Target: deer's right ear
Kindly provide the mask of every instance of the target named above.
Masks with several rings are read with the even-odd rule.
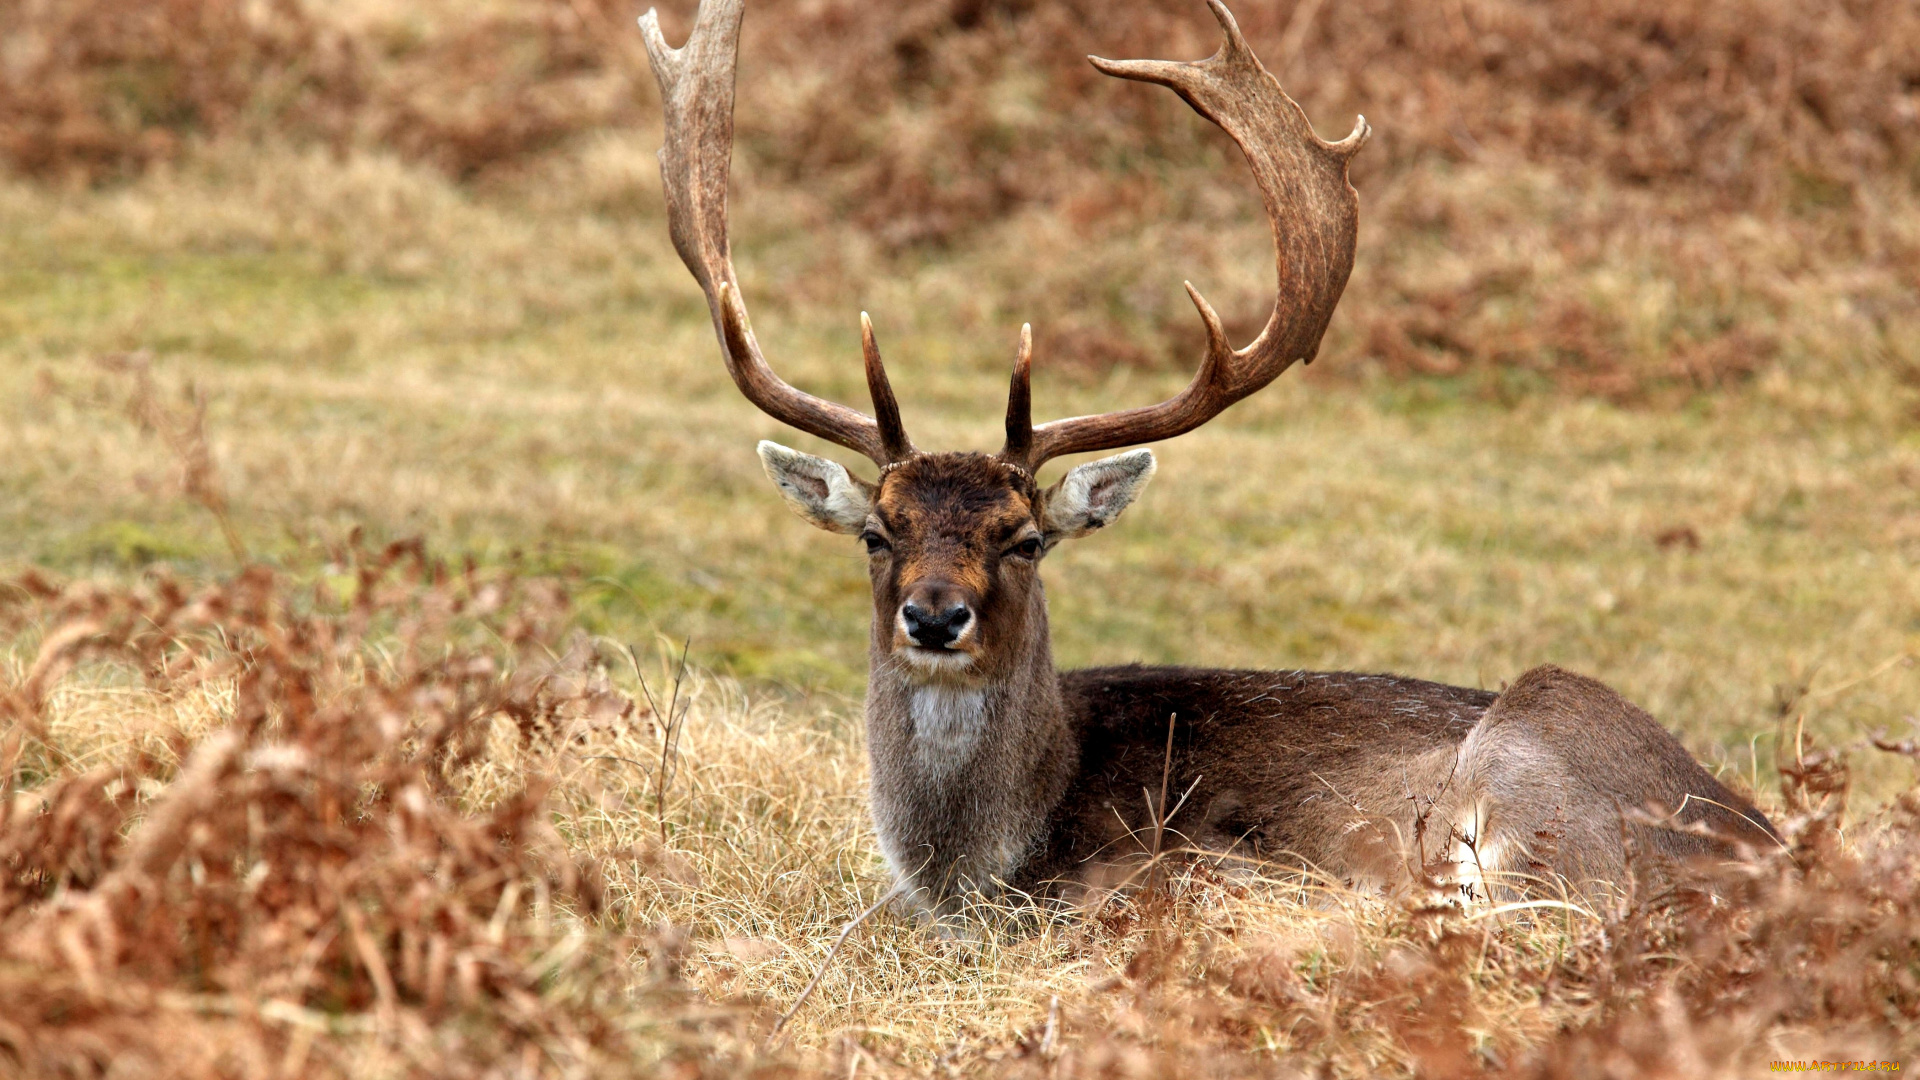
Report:
[[[764,469],[790,507],[801,517],[817,527],[834,532],[852,535],[862,532],[869,516],[873,486],[851,475],[844,467],[833,461],[794,450],[769,441],[761,441],[756,448]]]

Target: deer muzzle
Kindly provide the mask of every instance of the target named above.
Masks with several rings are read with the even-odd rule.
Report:
[[[978,618],[974,605],[961,589],[944,582],[924,582],[911,590],[898,609],[895,621],[894,645],[896,649],[906,652],[910,660],[927,662],[942,667],[963,666],[970,661],[978,639]]]

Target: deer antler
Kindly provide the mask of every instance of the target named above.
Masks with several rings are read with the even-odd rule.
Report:
[[[1348,182],[1347,165],[1371,132],[1363,116],[1344,140],[1330,144],[1318,138],[1305,115],[1251,51],[1228,9],[1218,0],[1208,2],[1225,35],[1224,45],[1212,58],[1192,63],[1151,60],[1111,61],[1089,56],[1095,68],[1111,76],[1166,85],[1240,144],[1251,166],[1275,235],[1278,283],[1275,305],[1261,334],[1243,350],[1232,349],[1216,312],[1189,282],[1185,286],[1207,329],[1207,351],[1192,382],[1178,396],[1154,406],[1052,421],[1035,428],[1030,420],[1030,345],[1024,328],[1021,353],[1015,365],[1007,415],[1008,438],[1000,457],[1031,471],[1052,457],[1167,439],[1199,427],[1231,405],[1266,386],[1295,362],[1312,360],[1353,266],[1357,224],[1357,195]]]
[[[659,155],[673,243],[706,295],[729,374],[745,397],[763,411],[786,424],[864,454],[882,466],[913,455],[867,316],[862,313],[862,333],[867,379],[878,419],[798,390],[778,377],[766,362],[750,326],[730,254],[727,199],[733,132],[734,83],[743,0],[702,0],[689,41],[677,51],[666,44],[653,9],[641,17],[640,25],[663,99],[666,138]]]

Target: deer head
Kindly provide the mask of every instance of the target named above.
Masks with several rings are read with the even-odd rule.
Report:
[[[747,399],[781,422],[865,455],[880,468],[875,481],[862,480],[834,461],[762,441],[759,457],[781,494],[801,517],[822,529],[859,537],[869,553],[875,603],[874,648],[926,681],[991,679],[1003,674],[1046,622],[1036,566],[1052,546],[1109,525],[1135,499],[1155,471],[1153,454],[1141,448],[1079,466],[1043,490],[1035,476],[1052,457],[1156,442],[1190,431],[1271,382],[1295,361],[1311,361],[1351,271],[1358,198],[1347,180],[1347,164],[1370,133],[1363,117],[1339,144],[1320,141],[1304,114],[1254,56],[1224,4],[1208,0],[1226,38],[1218,54],[1197,63],[1089,60],[1106,75],[1166,85],[1238,142],[1254,172],[1275,238],[1279,287],[1264,330],[1246,348],[1233,349],[1214,310],[1190,283],[1186,287],[1206,329],[1207,345],[1198,372],[1184,391],[1159,405],[1031,424],[1031,328],[1023,326],[1008,401],[1005,443],[998,453],[922,453],[907,437],[868,317],[862,313],[863,353],[874,416],[809,395],[784,382],[769,367],[751,329],[730,258],[727,209],[736,56],[744,0],[704,0],[688,43],[678,51],[666,45],[651,10],[640,21],[664,101],[666,140],[660,154],[672,239],[706,294],[727,369]]]

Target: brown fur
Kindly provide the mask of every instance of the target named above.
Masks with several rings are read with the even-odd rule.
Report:
[[[1090,867],[1123,865],[1150,847],[1163,768],[1168,772],[1169,805],[1192,793],[1169,819],[1167,844],[1312,867],[1347,883],[1374,887],[1412,884],[1421,871],[1506,892],[1563,878],[1577,892],[1671,871],[1680,859],[1733,853],[1733,843],[1634,822],[1634,811],[1685,808],[1672,822],[1751,844],[1766,844],[1773,833],[1764,816],[1705,772],[1652,718],[1594,680],[1545,665],[1525,673],[1502,695],[1387,675],[1128,667],[1063,673],[1067,709],[1079,719],[1080,768],[1052,817],[1048,839],[1016,884],[1041,891],[1088,877]],[[1482,808],[1472,840],[1484,853],[1500,847],[1498,866],[1452,868],[1469,810]],[[1169,717],[1175,728],[1170,766],[1166,749]],[[1642,862],[1628,867],[1629,843]]]
[[[1773,833],[1765,818],[1705,772],[1653,719],[1598,682],[1548,666],[1526,673],[1501,695],[1388,675],[1131,667],[1055,672],[1038,563],[1006,555],[1008,542],[1038,527],[1047,499],[1022,472],[978,454],[930,454],[888,471],[876,493],[870,520],[890,545],[872,560],[875,611],[868,716],[875,822],[895,872],[915,879],[926,907],[945,911],[968,891],[1063,893],[1121,878],[1152,846],[1164,769],[1171,812],[1162,844],[1309,867],[1354,885],[1393,888],[1436,879],[1473,894],[1527,889],[1529,879],[1585,891],[1669,870],[1688,857],[1731,854],[1741,843],[1764,843]],[[933,670],[905,659],[896,614],[908,597],[963,596],[979,620],[965,670]],[[1674,814],[1671,825],[1710,831],[1706,836],[1641,822],[1639,812]]]
[[[892,546],[888,557],[872,562],[875,608],[895,612],[910,599],[936,609],[955,601],[967,603],[980,625],[974,631],[982,641],[1010,642],[1028,617],[1026,595],[1039,587],[1034,562],[1002,559],[1002,554],[1023,529],[1037,530],[1040,494],[1026,476],[983,454],[922,455],[884,476],[874,497],[871,523]],[[983,678],[1010,671],[1008,649],[984,650],[964,640],[959,648],[972,656]],[[908,645],[893,616],[875,619],[876,647],[896,648]]]
[[[941,454],[918,457],[885,475],[875,497],[872,523],[881,527],[893,547],[871,560],[875,607],[867,714],[869,748],[874,761],[873,805],[883,848],[898,874],[919,874],[935,900],[972,888],[987,890],[1019,870],[1050,809],[1065,792],[1070,766],[1055,750],[1073,741],[1051,659],[1045,599],[1035,563],[1002,556],[1009,539],[1036,522],[1042,505],[1030,479],[983,454]],[[965,672],[927,672],[904,662],[896,615],[909,597],[962,595],[973,607],[978,625],[966,651],[973,661]],[[916,728],[912,702],[915,694],[980,695],[980,736],[962,760],[948,760],[920,752],[927,740]]]

